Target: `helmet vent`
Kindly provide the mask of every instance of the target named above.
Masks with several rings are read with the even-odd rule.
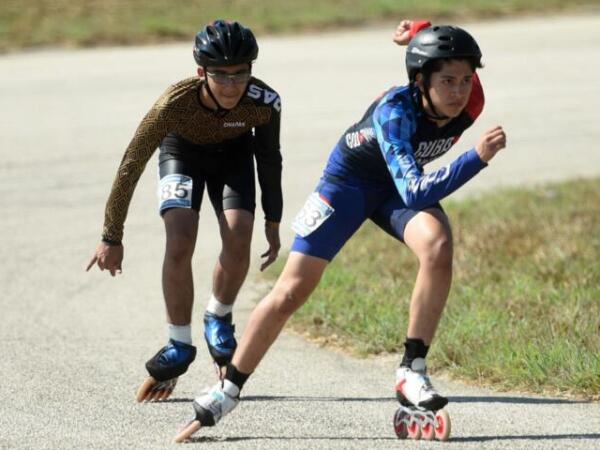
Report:
[[[258,54],[258,46],[251,30],[236,22],[229,22],[221,20],[217,20],[197,33],[195,42],[194,55],[197,64],[201,66],[224,66],[240,64],[251,64],[256,58]]]
[[[481,52],[475,40],[469,33],[462,29],[457,27],[444,25],[426,28],[418,32],[409,43],[406,52],[406,66],[410,81],[414,79],[417,73],[423,70],[430,61],[438,59],[472,59],[476,62],[476,66],[480,67]]]

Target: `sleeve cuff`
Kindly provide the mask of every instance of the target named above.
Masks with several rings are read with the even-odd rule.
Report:
[[[111,246],[117,246],[122,245],[122,242],[120,241],[115,240],[102,237],[102,242],[103,242]]]
[[[411,39],[420,31],[425,28],[427,28],[431,26],[431,22],[423,20],[415,20],[417,21],[413,21],[413,23],[410,29],[409,34]]]
[[[474,163],[478,163],[481,169],[482,169],[488,166],[488,164],[481,159],[475,148],[473,148],[467,152],[467,157],[469,161]]]

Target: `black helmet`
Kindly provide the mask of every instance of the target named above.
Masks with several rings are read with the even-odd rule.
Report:
[[[237,22],[229,22],[222,20],[218,20],[213,23],[208,25],[195,36],[195,44],[193,52],[196,63],[200,66],[226,66],[246,63],[250,63],[255,60],[258,54],[258,45],[252,31]]]
[[[472,36],[467,32],[459,27],[451,26],[433,26],[422,30],[415,35],[408,45],[406,52],[406,66],[410,82],[414,81],[418,72],[430,61],[437,59],[452,58],[462,58],[474,60],[475,67],[481,67],[481,59],[482,55],[478,45]]]

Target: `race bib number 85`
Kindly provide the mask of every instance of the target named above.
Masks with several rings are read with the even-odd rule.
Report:
[[[176,207],[179,208],[191,208],[192,202],[192,196],[193,178],[179,174],[170,174],[160,179],[158,189],[159,211],[163,211],[164,209]]]
[[[321,198],[318,192],[313,192],[308,198],[304,206],[294,219],[292,225],[292,230],[302,237],[306,237],[318,228],[335,210]]]

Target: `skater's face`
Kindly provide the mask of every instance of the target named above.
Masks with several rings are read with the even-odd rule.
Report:
[[[218,102],[223,108],[228,109],[234,108],[238,103],[245,92],[251,75],[250,64],[239,64],[235,65],[222,67],[207,67],[205,71],[202,67],[198,68],[198,75],[206,80],[213,94]]]
[[[472,88],[473,71],[468,61],[464,60],[450,60],[443,63],[440,70],[432,73],[430,77],[429,90],[429,95],[434,107],[438,114],[451,118],[457,117],[463,110],[466,106],[470,96]],[[421,90],[425,89],[422,74],[417,74],[417,81]],[[430,110],[427,99],[423,97],[424,106],[426,110]]]

